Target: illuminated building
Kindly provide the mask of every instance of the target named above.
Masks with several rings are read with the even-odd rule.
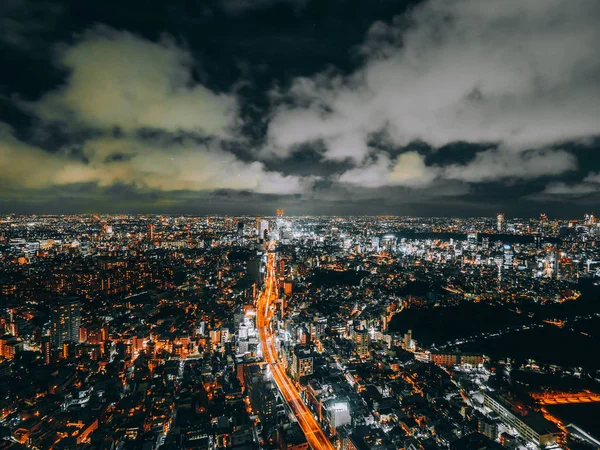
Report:
[[[508,244],[504,244],[503,249],[503,264],[504,268],[509,268],[513,266],[514,254],[513,250],[511,245]]]
[[[502,422],[516,429],[522,438],[542,446],[550,445],[556,443],[557,439],[561,434],[560,430],[552,423],[539,414],[529,411],[522,405],[510,401],[509,399],[493,396],[487,392],[484,392],[484,405],[496,413]]]
[[[351,423],[351,419],[350,410],[347,402],[336,399],[330,399],[325,402],[325,413],[329,423],[333,432],[337,428]]]
[[[478,432],[491,439],[496,440],[498,433],[498,424],[494,421],[487,419],[483,418],[478,420]]]
[[[408,330],[408,332],[404,334],[403,345],[405,350],[409,350],[412,349],[413,345],[412,340],[412,330]]]
[[[354,340],[356,352],[361,358],[369,357],[369,335],[368,330],[364,329],[356,330],[355,328],[354,333]]]
[[[483,364],[483,355],[475,353],[447,352],[436,351],[430,353],[430,361],[438,365],[449,367],[457,365],[469,365],[476,367]]]
[[[379,252],[380,242],[380,241],[379,237],[373,237],[371,240],[371,247],[372,251],[377,252]]]
[[[501,213],[497,215],[497,232],[500,233],[504,232],[505,228],[505,218],[503,213]]]
[[[151,242],[153,242],[154,238],[154,233],[155,225],[153,224],[149,224],[147,228],[147,240]]]
[[[22,349],[23,345],[15,336],[11,335],[7,335],[0,337],[0,356],[8,359],[12,359],[18,351]]]
[[[432,352],[430,355],[430,360],[434,363],[438,365],[449,367],[456,366],[459,359],[458,355],[453,353],[448,353]]]
[[[467,236],[467,242],[470,249],[475,249],[477,246],[477,241],[478,237],[476,232],[474,233],[469,233]]]
[[[52,305],[50,314],[51,322],[51,334],[53,343],[56,347],[60,347],[67,342],[79,342],[79,331],[81,324],[81,304],[77,298],[65,298],[59,300],[56,304]]]
[[[41,341],[41,347],[42,357],[43,363],[47,365],[51,363],[51,337],[46,335],[47,336],[42,336]]]
[[[279,216],[283,216],[284,214],[284,209],[280,208],[276,210],[276,215]]]
[[[295,379],[298,379],[305,376],[312,375],[313,371],[313,358],[309,350],[301,347],[296,347],[293,352],[292,361],[292,373]]]
[[[269,228],[269,224],[268,220],[263,219],[259,221],[258,226],[258,233],[259,239],[266,239],[267,237],[268,232]]]

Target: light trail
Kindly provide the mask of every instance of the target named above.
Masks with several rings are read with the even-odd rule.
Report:
[[[269,326],[273,314],[268,305],[273,304],[277,301],[275,270],[275,257],[273,253],[269,253],[267,257],[267,275],[264,289],[259,295],[257,301],[257,325],[264,359],[270,368],[274,380],[297,420],[300,427],[304,433],[309,444],[313,450],[335,450],[333,446],[315,419],[312,413],[304,403],[301,398],[298,390],[283,368],[279,363],[275,346],[274,336]],[[271,249],[271,243],[267,249]]]

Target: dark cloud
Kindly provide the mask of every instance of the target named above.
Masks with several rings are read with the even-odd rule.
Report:
[[[239,14],[250,11],[282,6],[290,7],[297,11],[303,10],[309,0],[220,0],[221,7],[228,13],[235,14]]]
[[[600,56],[596,44],[600,35],[600,10],[595,0],[583,0],[575,6],[566,0],[512,0],[501,6],[493,0],[458,0],[391,1],[245,0],[93,2],[7,0],[0,7],[0,48],[9,63],[0,73],[0,210],[33,212],[118,211],[192,213],[268,213],[278,205],[290,213],[459,215],[491,214],[499,210],[522,216],[539,209],[562,214],[578,214],[598,199],[600,184],[599,128]]]

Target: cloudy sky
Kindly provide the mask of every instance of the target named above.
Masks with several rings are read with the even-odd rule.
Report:
[[[600,210],[600,34],[600,3],[596,0],[428,0],[238,0],[110,1],[6,0],[0,3],[0,51],[4,58],[0,74],[0,213],[145,212],[204,214],[272,214],[278,206],[293,214],[491,215],[503,210],[507,215],[571,217]]]

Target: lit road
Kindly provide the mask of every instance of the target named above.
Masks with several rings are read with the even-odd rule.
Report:
[[[315,450],[334,450],[333,446],[322,430],[311,412],[301,399],[299,392],[292,380],[288,377],[278,360],[273,333],[269,326],[273,313],[270,306],[275,304],[277,297],[277,283],[275,273],[275,258],[274,253],[268,253],[267,266],[267,274],[264,287],[257,300],[257,323],[263,356],[270,368],[274,380],[295,416],[311,447]]]

